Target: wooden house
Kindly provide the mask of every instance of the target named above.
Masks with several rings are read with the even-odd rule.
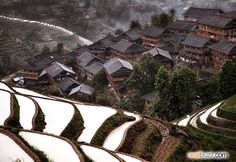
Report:
[[[84,52],[84,53],[76,57],[79,72],[82,76],[82,77],[88,80],[91,80],[95,74],[96,75],[103,67],[104,62],[103,60],[88,52]]]
[[[123,95],[126,93],[127,81],[133,70],[133,68],[132,64],[124,60],[118,58],[114,58],[105,63],[104,66],[105,70],[107,74],[109,82],[109,85],[112,91],[119,96]]]
[[[71,77],[66,77],[66,78],[62,80],[58,83],[58,87],[60,88],[62,92],[68,95],[71,91],[72,89],[77,87],[82,83],[80,83],[74,79],[70,78]]]
[[[198,21],[206,16],[210,16],[209,17],[222,14],[223,13],[225,13],[220,9],[218,9],[204,8],[191,7],[187,9],[183,15],[184,19],[184,20],[189,21]]]
[[[136,43],[131,42],[125,39],[121,39],[121,40],[114,44],[110,46],[109,50],[111,54],[111,58],[117,57],[126,60],[133,60],[133,61],[137,60],[141,56],[143,52],[147,51],[147,49],[140,45]]]
[[[156,47],[160,47],[161,45],[161,39],[163,34],[165,30],[165,29],[154,26],[152,26],[148,28],[142,33],[142,36],[143,46],[149,49]]]
[[[146,54],[151,56],[152,57],[159,63],[167,68],[172,68],[174,64],[173,58],[172,57],[169,52],[159,48],[156,47],[142,54]]]
[[[78,100],[89,102],[91,102],[94,98],[94,92],[95,92],[94,88],[93,88],[88,85],[84,84],[80,84],[80,85],[72,89],[68,96],[73,99]]]
[[[210,16],[206,15],[205,17],[200,20],[199,20],[198,24],[197,35],[204,37],[214,39],[212,40],[218,41],[222,39],[226,39],[234,41],[236,41],[236,19],[233,17],[228,17],[220,15],[214,16]]]
[[[55,62],[53,63],[42,71],[39,76],[39,78],[44,80],[48,80],[49,83],[50,81],[50,80],[58,82],[66,78],[66,77],[75,78],[77,77],[77,74],[69,67],[65,65],[58,62]]]
[[[215,68],[218,69],[223,65],[226,60],[231,60],[236,61],[236,43],[226,40],[221,40],[221,41],[217,43],[210,46],[209,46],[211,54],[212,61]]]
[[[191,34],[187,36],[187,37],[182,43],[183,46],[182,51],[180,56],[182,61],[185,61],[198,66],[199,67],[205,66],[210,64],[210,51],[208,47],[208,46],[212,44],[212,41],[208,38],[201,37],[193,34]]]

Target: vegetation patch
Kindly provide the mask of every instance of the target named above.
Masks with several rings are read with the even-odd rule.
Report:
[[[17,134],[16,134],[21,141],[25,143],[25,145],[29,147],[37,156],[40,160],[40,161],[45,162],[52,162],[47,156],[44,152],[32,146],[20,136]]]
[[[84,122],[82,117],[79,111],[74,107],[75,110],[74,113],[73,117],[70,122],[67,126],[63,131],[61,134],[61,136],[65,137],[71,140],[76,140],[76,139],[82,132],[84,128]]]
[[[11,94],[11,101],[12,99],[11,104],[13,105],[11,105],[13,108],[13,112],[10,113],[12,113],[12,117],[11,118],[7,120],[7,124],[5,124],[9,127],[18,128],[22,128],[22,126],[21,126],[19,121],[20,119],[20,114],[19,116],[20,111],[20,107],[16,98],[15,95]]]
[[[42,110],[38,104],[39,103],[34,102],[36,106],[38,111],[36,117],[35,116],[35,121],[34,125],[35,123],[34,130],[37,131],[41,131],[41,133],[44,129],[46,125],[45,118],[45,116]]]
[[[233,96],[226,100],[222,106],[221,107],[221,108],[231,112],[234,113],[236,113],[236,95]]]
[[[148,136],[146,144],[145,153],[144,151],[140,157],[149,161],[151,161],[152,158],[158,145],[162,141],[162,137],[160,132],[156,126],[155,129],[155,130]]]
[[[81,146],[78,142],[76,145],[80,153],[83,155],[84,159],[85,162],[93,162],[93,160],[89,158],[81,148],[80,146]]]
[[[236,113],[231,112],[221,108],[220,107],[217,111],[217,116],[222,117],[220,118],[225,118],[226,119],[236,121]]]
[[[118,110],[117,113],[107,119],[100,127],[97,131],[93,138],[92,137],[91,144],[102,146],[105,140],[105,139],[113,129],[120,126],[125,123],[129,121],[134,121],[135,119],[135,118],[130,116],[126,116],[123,112]]]
[[[134,145],[134,141],[137,140],[141,140],[139,139],[138,138],[139,134],[141,134],[146,129],[147,125],[144,120],[142,120],[132,126],[127,132],[127,135],[124,142],[122,146],[119,150],[121,152],[122,152],[126,153],[131,154],[132,151],[134,146],[132,145]]]
[[[223,135],[213,133],[204,131],[199,129],[197,129],[191,126],[188,126],[187,129],[189,133],[192,137],[198,143],[198,147],[197,150],[209,150],[222,151],[220,150],[228,151],[230,155],[230,157],[229,161],[236,161],[236,138],[232,137],[228,137]],[[193,139],[191,142],[193,143]]]

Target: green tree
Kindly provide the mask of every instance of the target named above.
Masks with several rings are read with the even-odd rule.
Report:
[[[202,101],[202,106],[210,105],[211,104],[215,103],[219,100],[218,87],[218,76],[214,76],[208,79],[208,80],[197,84],[197,86],[196,90],[200,97]]]
[[[220,72],[219,75],[219,92],[222,99],[226,99],[226,98],[230,97],[236,93],[236,63],[232,61],[226,61],[222,67]]]
[[[41,52],[41,54],[46,54],[50,53],[50,51],[49,46],[48,48],[45,44]]]
[[[129,91],[127,97],[127,101],[126,99],[128,106],[128,110],[131,111],[137,111],[141,113],[142,113],[142,112],[144,108],[144,103],[142,99],[141,100],[141,95],[139,90],[135,89]]]
[[[92,80],[93,87],[97,90],[103,90],[108,84],[107,74],[106,73],[104,69],[100,70],[93,78],[93,82]]]
[[[153,109],[154,109],[156,114],[161,118],[167,120],[172,120],[179,117],[191,112],[192,110],[192,103],[195,98],[195,86],[196,74],[191,69],[184,67],[183,68],[177,69],[169,76],[168,72],[165,68],[160,68],[156,76],[156,81],[155,86],[158,93],[158,97],[155,101],[153,105]]]
[[[130,24],[129,29],[140,28],[141,30],[142,26],[138,20],[132,20]]]
[[[151,24],[154,26],[162,27],[166,27],[168,25],[173,22],[174,18],[172,17],[173,16],[166,13],[163,13],[159,15],[153,15],[151,18]]]
[[[101,93],[103,94],[98,94],[96,97],[96,103],[100,105],[107,106],[112,106],[114,102],[112,97],[105,93]]]
[[[115,29],[117,30],[113,33],[117,36],[123,33],[123,30],[121,29]]]
[[[149,92],[152,92],[154,88],[155,78],[155,76],[159,68],[159,65],[155,59],[148,55],[143,55],[136,65],[134,65],[133,73],[131,75],[129,79],[129,87],[132,89],[136,89],[140,90],[141,95],[143,95]]]

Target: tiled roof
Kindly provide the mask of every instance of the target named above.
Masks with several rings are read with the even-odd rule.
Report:
[[[223,13],[224,12],[220,9],[216,9],[204,8],[191,7],[182,15],[192,17],[198,19],[205,17],[206,15],[211,16],[212,16]]]
[[[123,34],[128,36],[129,37],[131,41],[135,41],[139,39],[141,39],[142,35],[142,32],[140,28],[133,28],[135,29],[131,29],[123,33]]]
[[[192,21],[176,20],[178,21],[176,21],[173,23],[169,25],[168,25],[167,29],[181,30],[185,31],[189,31],[189,32],[194,30],[197,24],[196,22]]]
[[[94,92],[94,88],[91,87],[85,84],[82,84],[77,87],[72,89],[70,93],[69,92],[69,96],[75,94],[76,93],[80,93],[88,95],[92,95]]]
[[[41,76],[45,75],[46,74],[47,74],[53,78],[62,72],[65,71],[72,74],[76,74],[73,70],[65,65],[62,64],[58,62],[54,62],[54,63],[45,69],[44,69],[40,75]]]
[[[153,26],[150,27],[145,30],[144,29],[143,35],[145,36],[154,37],[158,37],[166,30],[164,29],[159,27]]]
[[[206,15],[206,16],[199,20],[199,24],[203,24],[215,27],[224,28],[229,27],[229,25],[234,19],[235,18],[220,16],[210,16]]]
[[[188,35],[184,41],[183,40],[182,44],[185,45],[196,47],[203,47],[207,45],[207,43],[211,40],[208,38],[206,38],[198,36],[194,34],[189,34],[191,35]]]
[[[226,40],[221,40],[221,41],[217,43],[210,46],[208,47],[211,49],[222,53],[228,55],[236,55],[236,43]]]
[[[145,54],[149,54],[153,57],[158,56],[156,55],[160,55],[168,59],[173,60],[172,56],[170,55],[168,51],[163,50],[159,48],[156,48],[156,47],[146,52],[145,53]]]
[[[80,85],[81,84],[77,81],[71,78],[67,77],[65,79],[59,82],[59,86],[62,90],[66,91],[68,88],[74,84],[76,85]]]
[[[121,69],[124,68],[128,69],[132,71],[133,69],[133,68],[132,64],[127,61],[117,58],[114,58],[108,61],[108,62],[104,64],[104,67],[108,74],[112,74]]]
[[[152,92],[150,93],[149,93],[141,97],[143,99],[151,102],[152,100],[153,102],[157,94],[157,92]]]

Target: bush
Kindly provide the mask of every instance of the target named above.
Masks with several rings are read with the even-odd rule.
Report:
[[[74,108],[75,110],[74,115],[70,122],[67,126],[63,131],[61,134],[61,136],[65,137],[71,140],[76,140],[76,139],[82,132],[84,128],[84,122],[82,117],[79,111],[77,110],[79,109]]]
[[[126,116],[123,112],[119,111],[116,114],[108,118],[100,127],[97,131],[93,138],[92,137],[91,144],[102,146],[106,138],[113,129],[120,126],[126,122],[135,120],[134,117]]]
[[[42,110],[38,104],[38,103],[35,102],[36,106],[38,110],[38,112],[35,118],[35,124],[34,122],[35,126],[34,130],[36,131],[40,131],[43,132],[44,129],[46,125],[45,118],[45,116]]]
[[[112,97],[104,93],[102,94],[98,94],[96,98],[96,103],[100,105],[107,106],[112,106],[114,102],[113,101]]]
[[[19,113],[20,109],[20,107],[16,98],[15,95],[11,94],[11,100],[13,100],[12,103],[13,101],[13,105],[10,106],[13,106],[13,114],[11,118],[7,121],[7,126],[9,127],[18,128],[22,128],[22,126],[21,126],[19,121],[20,119]]]

